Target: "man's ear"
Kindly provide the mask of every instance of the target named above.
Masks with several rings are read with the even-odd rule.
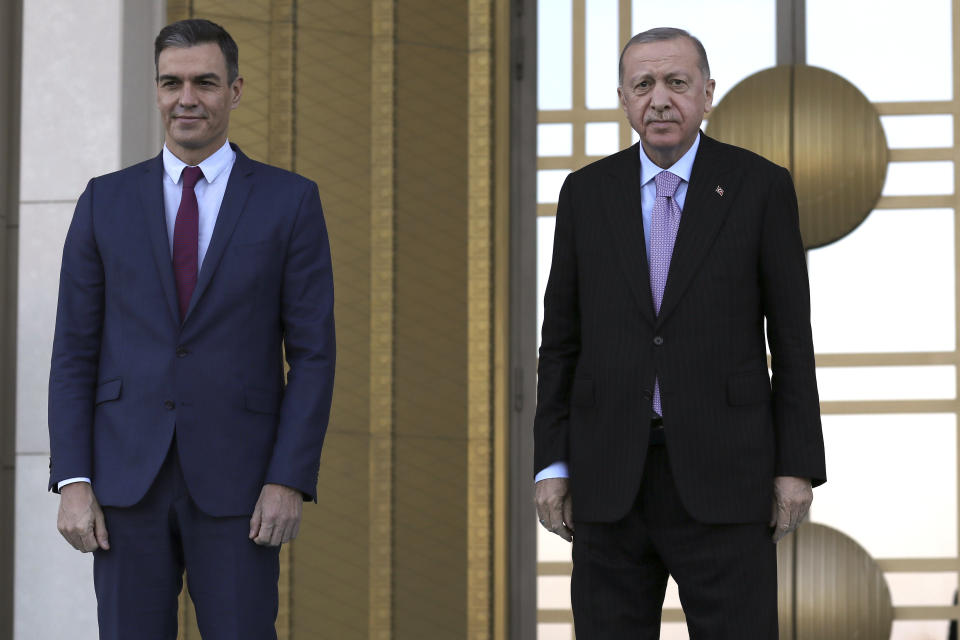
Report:
[[[231,109],[236,109],[239,103],[242,93],[243,84],[244,80],[242,76],[238,76],[231,85],[230,89],[232,93],[231,104]]]
[[[708,114],[712,109],[712,104],[715,87],[715,79],[709,79],[705,84],[705,101],[704,114]]]

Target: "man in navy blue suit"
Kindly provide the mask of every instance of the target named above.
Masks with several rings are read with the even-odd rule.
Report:
[[[78,202],[64,247],[50,383],[51,490],[61,493],[58,529],[73,547],[94,554],[94,575],[101,638],[174,639],[177,633],[177,600],[185,571],[203,638],[273,638],[278,604],[278,547],[297,536],[304,499],[315,500],[320,453],[331,406],[335,356],[332,273],[327,234],[316,184],[300,176],[250,160],[226,139],[230,112],[239,105],[243,86],[236,43],[222,27],[205,20],[186,20],[165,27],[156,38],[157,101],[166,130],[163,152],[149,161],[91,180]],[[284,355],[290,368],[284,385]]]

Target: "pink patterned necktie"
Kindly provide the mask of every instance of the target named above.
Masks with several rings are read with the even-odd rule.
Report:
[[[681,216],[681,209],[673,197],[681,181],[680,177],[668,171],[663,171],[655,176],[656,196],[652,212],[651,223],[649,263],[651,289],[655,312],[659,314],[678,228]],[[653,410],[658,415],[662,415],[659,381],[656,379],[653,397]]]
[[[196,184],[203,175],[200,167],[187,167],[182,170],[182,195],[175,222],[173,245],[173,264],[181,322],[184,319],[197,282],[198,270],[198,204],[194,188]]]

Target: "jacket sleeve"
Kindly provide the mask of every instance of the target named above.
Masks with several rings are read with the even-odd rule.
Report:
[[[316,185],[310,182],[300,202],[291,233],[285,258],[281,296],[281,320],[283,325],[285,354],[289,369],[286,388],[281,406],[277,436],[265,481],[296,488],[315,502],[321,450],[330,414],[334,379],[335,355],[333,280],[329,243],[320,200]]]
[[[50,371],[48,405],[48,422],[51,452],[49,490],[57,492],[58,481],[76,477],[92,478],[93,418],[104,308],[104,271],[94,232],[94,182],[92,179],[77,203],[64,245],[60,278],[59,295]]]
[[[776,442],[775,461],[775,475],[811,478],[814,487],[826,481],[826,474],[810,317],[810,296],[806,260],[799,228],[797,198],[790,175],[786,169],[778,168],[769,195],[764,215],[761,257],[761,282],[765,317],[767,321],[767,335],[772,357],[772,408]]]
[[[558,461],[568,461],[569,402],[570,391],[580,352],[580,326],[577,261],[574,222],[575,215],[571,193],[571,177],[568,176],[561,190],[558,203],[551,270],[545,292],[541,345],[539,355],[537,405],[534,423],[534,469],[535,473]]]

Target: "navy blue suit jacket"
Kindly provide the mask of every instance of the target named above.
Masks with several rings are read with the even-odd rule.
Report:
[[[50,489],[70,477],[90,477],[100,503],[110,506],[131,506],[143,497],[158,472],[174,435],[190,494],[201,509],[213,516],[250,515],[264,483],[283,484],[315,499],[319,460],[331,404],[335,358],[332,273],[328,239],[316,184],[303,177],[251,160],[236,148],[237,156],[187,315],[180,321],[163,202],[161,156],[90,181],[79,200],[64,247],[49,393],[51,456]],[[291,371],[284,386],[284,352]]]

